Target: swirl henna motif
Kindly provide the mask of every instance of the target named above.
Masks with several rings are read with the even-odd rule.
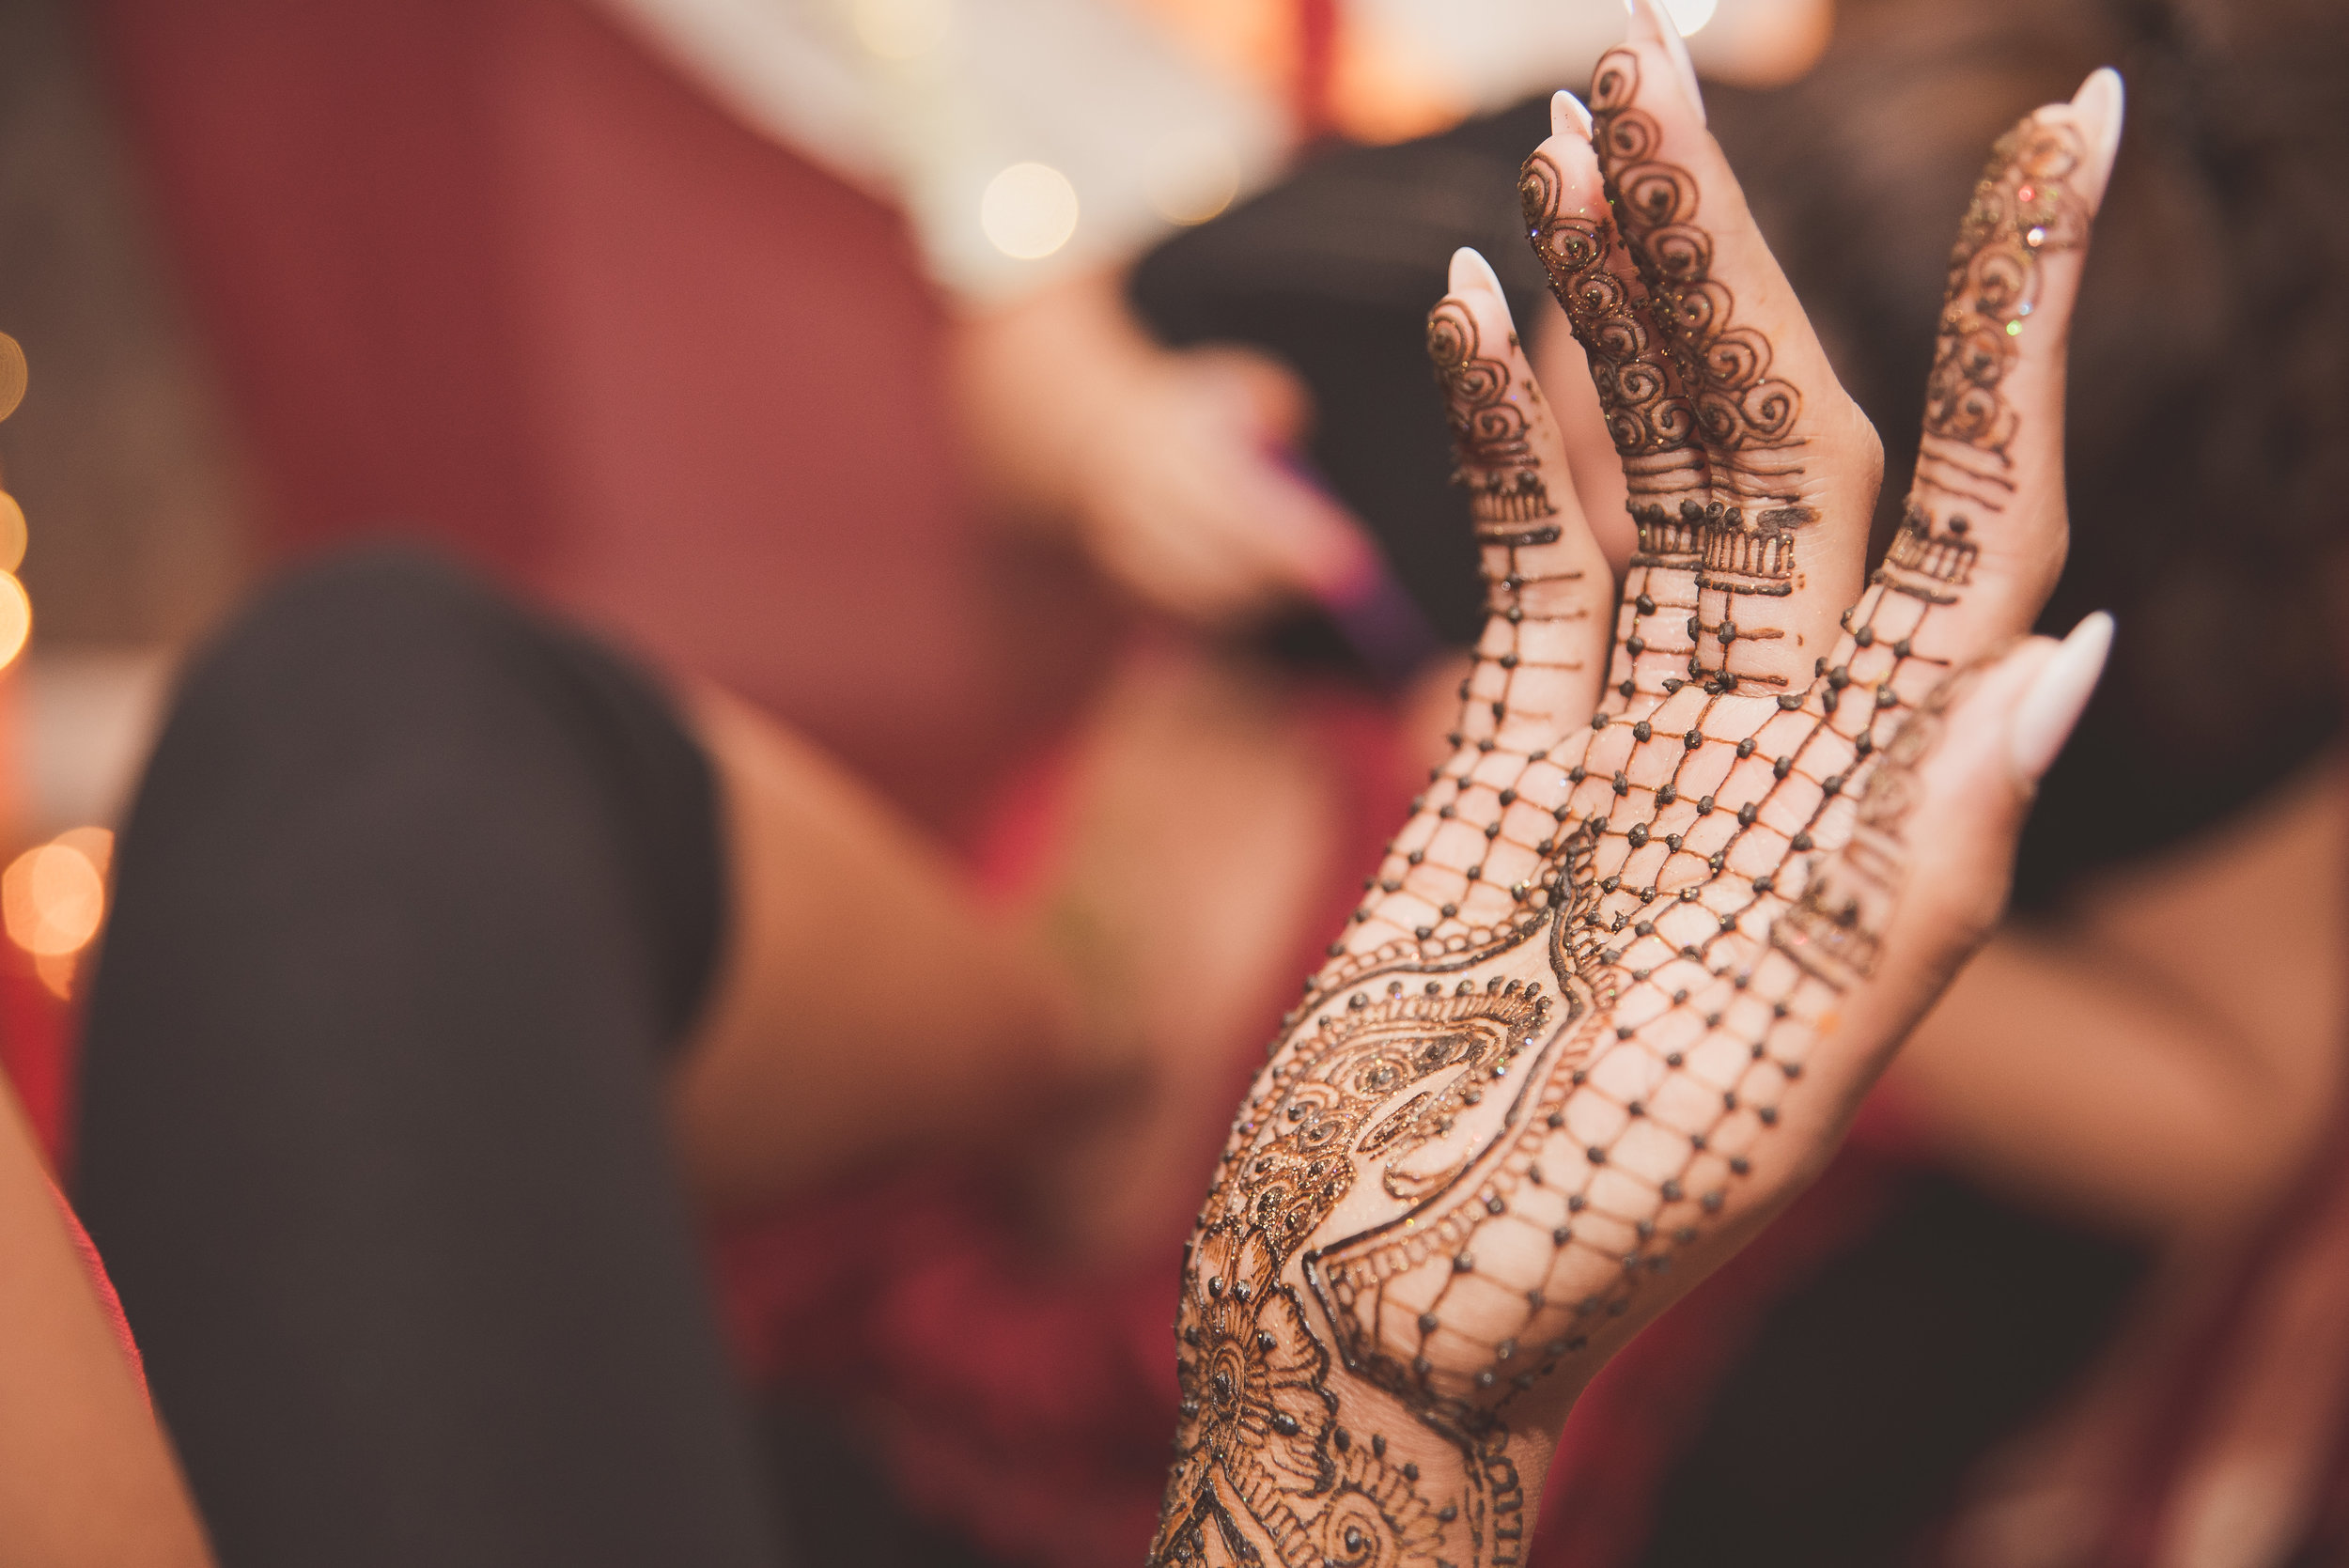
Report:
[[[1964,552],[1921,534],[1878,570],[1807,683],[1760,697],[1735,682],[1658,675],[1649,631],[1697,617],[1712,539],[1781,528],[1707,503],[1643,528],[1620,617],[1608,706],[1584,722],[1520,712],[1500,654],[1550,599],[1511,580],[1523,545],[1486,542],[1495,613],[1455,744],[1281,1034],[1233,1126],[1184,1266],[1177,1327],[1183,1423],[1153,1562],[1318,1568],[1508,1568],[1523,1562],[1528,1526],[1512,1420],[1544,1419],[1545,1378],[1579,1367],[1769,1164],[1771,1132],[1848,993],[1872,972],[1903,881],[1916,777],[1962,684],[1938,627],[1968,587]],[[1665,401],[1720,365],[1750,394],[1766,385],[1767,357],[1730,351],[1726,291],[1710,291],[1692,205],[1616,90],[1601,132],[1628,161],[1619,182],[1665,285],[1610,269],[1606,229],[1561,218],[1538,157],[1525,177],[1534,241],[1586,345],[1626,462],[1693,450],[1628,370],[1653,375]],[[2085,226],[2076,196],[2045,190],[2077,160],[2028,127],[2000,142],[1962,243],[1948,336],[2034,295],[2036,255]],[[1521,421],[1493,413],[1516,395],[1508,364],[1480,353],[1472,319],[1447,305],[1430,332],[1472,494],[1491,474],[1541,475]],[[1664,353],[1642,302],[1672,288],[1674,320],[1721,323],[1674,330],[1688,357]],[[1734,454],[1751,453],[1779,425],[1740,414]],[[2023,271],[1979,260],[2021,234]],[[1680,521],[1698,549],[1665,551]],[[1662,662],[1693,659],[1688,630]]]
[[[1763,332],[1735,323],[1733,291],[1713,274],[1713,240],[1699,220],[1699,186],[1689,172],[1664,158],[1657,121],[1637,104],[1641,72],[1637,54],[1618,49],[1601,59],[1592,93],[1593,136],[1612,216],[1595,218],[1563,210],[1559,171],[1538,151],[1522,172],[1519,194],[1535,250],[1589,359],[1624,468],[1639,545],[1631,565],[1638,584],[1626,597],[1640,609],[1610,682],[1621,690],[1668,693],[1688,679],[1722,691],[1785,686],[1750,649],[1781,636],[1766,615],[1735,611],[1741,596],[1780,598],[1793,592],[1798,530],[1815,518],[1801,499],[1800,393],[1772,371],[1773,349]]]
[[[1481,355],[1478,330],[1472,318],[1456,305],[1440,305],[1429,316],[1427,348],[1439,385],[1444,389],[1455,456],[1453,481],[1469,489],[1478,541],[1488,545],[1552,543],[1558,536],[1557,508],[1548,494],[1531,444],[1526,413],[1510,396],[1512,377],[1505,363]]]

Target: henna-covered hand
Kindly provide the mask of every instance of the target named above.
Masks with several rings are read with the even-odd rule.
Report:
[[[1603,1359],[1792,1196],[1825,1159],[1868,1083],[1998,912],[2028,796],[2097,675],[2109,623],[2096,616],[2064,644],[2022,642],[2063,555],[2061,419],[2064,335],[2087,231],[2120,130],[2119,79],[2100,71],[2072,102],[2041,109],[1999,142],[1962,225],[1931,383],[1925,451],[1905,529],[1871,580],[1862,574],[1881,458],[1874,433],[1836,380],[1710,136],[1677,37],[1644,0],[1628,41],[1599,64],[1589,116],[1566,94],[1522,181],[1530,233],[1583,346],[1626,478],[1639,543],[1619,593],[1576,502],[1554,418],[1534,384],[1489,268],[1463,252],[1428,329],[1484,563],[1490,609],[1448,762],[1438,769],[1242,1105],[1186,1259],[1177,1327],[1183,1417],[1155,1560],[1348,1568],[1518,1563],[1557,1426]]]

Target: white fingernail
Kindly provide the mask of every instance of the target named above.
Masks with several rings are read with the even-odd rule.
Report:
[[[2124,118],[2125,92],[2123,82],[2118,71],[2107,66],[2090,73],[2071,101],[2082,128],[2092,132],[2092,160],[2096,167],[2108,171],[2117,147]]]
[[[1593,133],[1593,121],[1588,110],[1571,91],[1561,89],[1554,94],[1551,102],[1552,135],[1577,137],[1587,141]]]
[[[2036,784],[2066,741],[2094,690],[2105,664],[2115,629],[2111,615],[2098,611],[2084,618],[2046,660],[2013,709],[2009,728],[2010,761],[2016,777],[2026,784]]]
[[[1499,278],[1487,260],[1475,248],[1463,246],[1455,250],[1450,263],[1448,287],[1454,295],[1464,295],[1470,287],[1481,286],[1505,303],[1505,295]]]
[[[1634,14],[1633,37],[1642,32],[1641,22],[1644,21],[1652,40],[1661,47],[1672,62],[1688,103],[1703,126],[1706,121],[1706,112],[1697,74],[1685,41],[1676,24],[1659,0],[1632,0]]]

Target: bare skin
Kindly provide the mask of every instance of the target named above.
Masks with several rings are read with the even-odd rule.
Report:
[[[711,691],[696,699],[693,721],[720,778],[733,900],[727,949],[703,1017],[672,1078],[672,1126],[691,1189],[712,1209],[754,1206],[902,1148],[1007,1146],[1059,1107],[1112,1081],[1123,1064],[1082,1022],[1081,1001],[1070,973],[1029,931],[990,911],[944,856],[823,754],[744,704]],[[886,1114],[875,1113],[872,1062],[892,1062]],[[904,953],[927,955],[920,965],[900,962]]]
[[[2254,1220],[2301,1170],[2338,1099],[2349,1001],[2336,960],[2349,936],[2349,904],[2338,878],[2307,872],[2349,857],[2349,779],[2330,757],[2217,833],[2090,884],[2061,920],[1999,932],[1915,1032],[1889,1077],[1922,1133],[1953,1166],[1986,1187],[2077,1220],[2161,1245],[2208,1247]],[[2239,976],[2272,965],[2294,984],[2245,988]]]
[[[1863,557],[1881,459],[1874,433],[1836,383],[1710,136],[1677,34],[1645,4],[1628,43],[1600,62],[1590,119],[1568,99],[1525,172],[1527,223],[1588,359],[1638,533],[1620,596],[1580,506],[1562,432],[1528,369],[1489,270],[1465,252],[1429,329],[1484,558],[1491,613],[1445,762],[1244,1101],[1187,1257],[1177,1327],[1184,1410],[1155,1560],[1161,1562],[1517,1563],[1558,1429],[1580,1388],[1636,1330],[1757,1229],[1815,1172],[1894,1048],[1995,920],[2030,787],[2053,753],[2047,693],[2061,690],[2067,727],[2102,650],[2092,628],[2061,650],[2020,637],[2052,584],[2064,551],[2061,416],[2064,325],[2119,124],[2119,83],[2106,74],[2000,140],[1959,234],[1910,521],[1871,582]]]
[[[212,1560],[174,1456],[101,1309],[14,1095],[0,1082],[0,1537],[8,1562],[28,1568],[202,1568]]]

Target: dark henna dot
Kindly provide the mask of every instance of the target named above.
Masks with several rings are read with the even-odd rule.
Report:
[[[1729,1161],[1729,1167],[1733,1173],[1741,1176],[1748,1174],[1750,1170],[1750,1163],[1745,1157],[1735,1157]]]
[[[1638,613],[1642,615],[1653,614],[1656,610],[1656,602],[1651,596],[1641,592],[1635,599],[1635,607]]]
[[[1605,1164],[1608,1157],[1606,1149],[1594,1145],[1586,1149],[1586,1156],[1590,1163],[1596,1165]]]
[[[1651,738],[1653,733],[1651,724],[1645,719],[1634,723],[1633,732],[1636,742],[1645,742]]]
[[[1735,749],[1735,755],[1741,760],[1751,756],[1755,749],[1755,740],[1750,737],[1739,741]]]
[[[1275,1411],[1270,1420],[1270,1423],[1281,1436],[1296,1436],[1299,1429],[1299,1424],[1296,1418],[1283,1411]]]
[[[1590,724],[1594,731],[1601,731],[1607,727],[1610,717],[1606,712],[1602,711],[1594,715]]]
[[[1472,1255],[1467,1252],[1462,1252],[1453,1257],[1453,1269],[1457,1273],[1469,1273],[1473,1271],[1474,1265]]]
[[[1798,853],[1810,851],[1813,846],[1812,836],[1807,831],[1798,831],[1790,842],[1790,848]]]

